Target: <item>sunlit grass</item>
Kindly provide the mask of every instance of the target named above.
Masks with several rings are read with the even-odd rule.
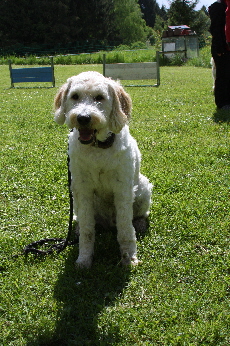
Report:
[[[32,241],[47,237],[65,237],[68,225],[68,197],[66,159],[68,129],[54,124],[52,113],[52,102],[57,89],[70,76],[86,70],[102,71],[102,65],[78,66],[55,66],[56,88],[26,88],[35,84],[11,89],[8,66],[1,66],[0,94],[1,146],[1,258],[0,344],[5,346],[32,345],[46,346],[57,345],[200,345],[225,346],[229,344],[230,314],[229,296],[230,292],[229,211],[229,173],[230,169],[229,134],[229,114],[216,112],[212,92],[212,79],[210,69],[190,67],[161,67],[161,84],[159,88],[126,88],[133,100],[133,116],[130,125],[131,132],[137,140],[142,154],[142,170],[154,185],[149,230],[145,236],[138,240],[138,251],[142,264],[127,271],[118,265],[119,253],[115,235],[110,231],[97,234],[94,265],[90,271],[77,271],[74,265],[79,247],[67,248],[62,254],[40,259],[20,256],[12,260],[11,255],[20,253],[23,247]]]

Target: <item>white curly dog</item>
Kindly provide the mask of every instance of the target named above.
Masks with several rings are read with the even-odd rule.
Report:
[[[117,237],[120,247],[122,265],[138,264],[135,228],[147,227],[146,219],[149,213],[152,186],[147,178],[140,173],[140,166],[141,156],[136,142],[129,132],[128,121],[130,117],[132,104],[131,99],[119,83],[105,77],[99,73],[90,71],[81,73],[68,79],[66,84],[62,86],[56,96],[54,104],[55,110],[55,121],[59,124],[67,124],[72,131],[69,137],[69,147],[70,169],[72,181],[71,186],[74,202],[74,211],[78,224],[80,236],[79,241],[79,256],[76,263],[79,267],[91,267],[94,250],[95,232],[95,223],[102,222],[103,224],[116,225],[117,231]]]

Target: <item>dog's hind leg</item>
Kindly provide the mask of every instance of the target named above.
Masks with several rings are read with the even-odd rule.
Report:
[[[141,174],[139,176],[139,183],[135,188],[135,198],[133,206],[133,225],[135,229],[137,237],[139,235],[144,235],[148,228],[149,224],[148,220],[149,210],[151,202],[151,197],[152,185],[146,177]]]
[[[152,185],[149,181],[148,178],[141,174],[139,176],[139,183],[135,188],[135,198],[133,206],[133,212],[134,220],[138,218],[144,217],[144,218],[148,217],[149,213],[149,209],[151,204],[151,201]]]

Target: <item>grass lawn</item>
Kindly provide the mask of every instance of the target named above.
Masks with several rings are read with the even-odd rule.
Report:
[[[65,237],[68,226],[68,195],[66,165],[67,137],[68,129],[53,122],[52,103],[58,88],[18,88],[10,89],[9,67],[0,65],[1,77],[0,83],[1,155],[1,235],[0,252],[3,259],[1,264],[0,311],[0,346],[14,346],[127,345],[182,346],[199,345],[226,346],[230,344],[230,202],[230,179],[229,114],[216,112],[212,91],[211,69],[191,67],[161,67],[161,84],[159,88],[126,88],[133,100],[133,116],[130,126],[131,132],[137,140],[142,154],[142,171],[154,185],[149,229],[146,235],[138,240],[138,254],[142,262],[139,266],[125,270],[119,266],[119,252],[115,234],[110,231],[97,233],[94,264],[90,270],[76,270],[74,264],[78,251],[78,246],[68,248],[62,253],[41,259],[31,256],[11,259],[12,255],[19,253],[24,246],[33,241],[46,237]],[[58,87],[70,76],[89,69],[101,72],[103,67],[97,65],[83,66],[55,66],[56,83]]]

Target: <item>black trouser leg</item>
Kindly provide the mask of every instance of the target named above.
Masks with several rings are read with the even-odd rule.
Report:
[[[213,54],[213,56],[216,66],[216,72],[215,91],[214,93],[215,97],[215,102],[218,108],[220,108],[226,105],[230,105],[230,52],[228,52],[220,56],[216,55],[218,54]]]

